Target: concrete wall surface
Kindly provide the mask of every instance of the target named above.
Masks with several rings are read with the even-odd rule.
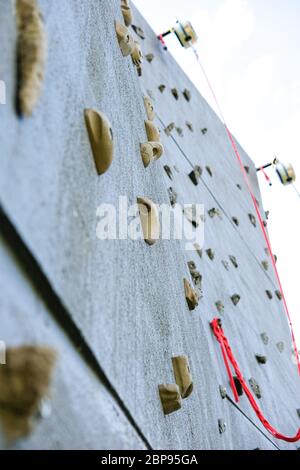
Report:
[[[253,228],[247,215],[256,213],[222,123],[168,52],[163,51],[149,25],[134,7],[134,24],[143,28],[145,39],[140,39],[130,27],[131,34],[140,41],[144,54],[154,53],[152,64],[144,60],[142,77],[138,77],[130,58],[121,56],[113,21],[123,22],[119,0],[39,0],[45,22],[49,47],[45,82],[39,104],[31,118],[18,119],[15,110],[17,32],[12,1],[0,0],[0,42],[3,46],[0,67],[0,79],[5,81],[7,92],[6,106],[0,106],[0,214],[3,236],[0,247],[1,270],[0,311],[2,326],[0,339],[11,345],[30,343],[46,343],[57,349],[60,357],[55,376],[51,417],[38,425],[29,439],[15,444],[19,448],[85,448],[224,449],[296,449],[296,445],[277,440],[268,434],[256,417],[244,395],[238,405],[250,421],[219,394],[219,384],[230,387],[219,347],[210,328],[210,321],[219,314],[214,303],[224,302],[223,327],[245,377],[255,377],[262,390],[261,407],[269,421],[283,433],[294,435],[298,427],[299,382],[291,351],[291,337],[282,302],[274,294],[278,288],[270,259],[268,272],[260,264],[267,259],[265,242],[259,226]],[[160,204],[169,204],[168,190],[171,186],[176,191],[181,204],[204,204],[205,212],[214,207],[219,209],[221,217],[210,218],[206,212],[205,239],[202,258],[195,252],[187,252],[181,240],[160,240],[151,248],[142,240],[100,240],[96,237],[97,209],[101,203],[118,205],[119,196],[127,196],[130,205],[143,195]],[[96,173],[83,116],[84,108],[95,108],[107,115],[112,125],[115,147],[114,161],[108,172],[101,176]],[[158,393],[158,384],[174,382],[171,358],[180,354],[188,355],[194,382],[194,390],[179,412],[164,417]],[[152,96],[164,151],[164,156],[145,170],[140,155],[140,143],[147,141],[144,123],[146,116],[143,98],[146,94]],[[190,279],[187,263],[193,259],[203,277],[203,296],[196,311],[190,313],[185,299],[183,278]],[[250,167],[249,178],[264,218],[264,212],[254,165],[243,149],[239,147],[244,164]],[[194,186],[188,176],[194,165],[200,165],[204,170],[198,186]],[[163,130],[172,121],[184,131],[181,138],[175,130],[168,137]],[[231,255],[237,257],[238,269],[230,263],[228,272],[221,263]],[[257,364],[255,354],[267,355],[267,365]],[[218,419],[226,421],[226,433],[219,434]],[[233,307],[230,297],[237,292],[241,297],[239,304]],[[192,100],[188,103],[181,93],[186,88],[191,91]],[[210,247],[216,252],[212,262],[204,252]],[[260,334],[268,333],[270,342],[264,346]],[[172,180],[165,174],[164,165],[172,168]],[[281,341],[286,346],[281,354],[276,345]],[[180,92],[176,101],[171,92],[174,87]],[[274,292],[273,300],[267,299],[266,289]],[[204,169],[208,165],[213,169],[212,178]],[[186,120],[193,124],[194,133],[187,128]],[[240,219],[238,228],[232,221],[232,216]],[[205,136],[200,132],[205,126],[209,130]],[[158,88],[162,83],[166,88],[162,94]],[[53,301],[45,304],[44,297]],[[42,293],[36,288],[42,284]]]

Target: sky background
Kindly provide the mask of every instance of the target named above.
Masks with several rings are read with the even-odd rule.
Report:
[[[165,31],[175,24],[178,18],[182,21],[190,20],[199,37],[197,47],[201,60],[212,83],[230,129],[257,166],[270,162],[276,155],[284,163],[292,163],[299,177],[296,187],[300,189],[300,65],[299,56],[300,34],[300,0],[134,0],[135,4],[157,33]],[[259,177],[261,190],[265,209],[270,211],[270,215],[268,228],[274,253],[278,256],[278,268],[295,330],[299,350],[300,346],[300,282],[298,269],[300,264],[300,226],[299,222],[300,208],[300,199],[292,187],[283,187],[272,169],[268,173],[273,183],[271,188],[263,177]],[[166,38],[170,51],[212,107],[217,111],[210,92],[195,59],[193,52],[184,50],[174,36]]]

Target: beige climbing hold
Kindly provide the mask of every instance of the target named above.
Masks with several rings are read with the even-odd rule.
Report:
[[[139,197],[137,200],[139,208],[140,217],[145,241],[148,245],[153,245],[159,240],[160,232],[160,228],[159,215],[157,207],[150,199],[143,197]]]
[[[184,355],[182,356],[177,356],[172,358],[173,369],[174,373],[175,381],[179,388],[182,399],[188,398],[191,394],[193,390],[193,382],[189,364],[188,357]]]
[[[131,25],[133,20],[132,8],[131,10],[130,5],[130,4],[129,0],[121,0],[121,8],[125,24],[127,27]]]
[[[134,41],[134,48],[131,54],[131,56],[133,63],[137,69],[139,77],[140,76],[142,75],[142,70],[143,56],[142,52],[141,47],[138,41]]]
[[[188,306],[190,311],[193,311],[198,306],[199,302],[199,296],[198,292],[191,287],[191,285],[187,279],[184,279],[184,283],[185,295]]]
[[[45,69],[47,54],[47,39],[43,22],[37,0],[16,0],[16,15],[18,35],[17,48],[18,79],[17,102],[17,110],[20,115],[25,116],[31,116],[40,99],[45,73]]]
[[[56,354],[53,349],[34,346],[26,346],[6,350],[6,364],[0,367],[0,420],[6,437],[9,442],[21,438],[25,437],[32,432],[35,418],[42,400],[49,395],[49,390],[52,374],[56,359]]]
[[[127,27],[122,24],[118,22],[115,22],[115,27],[118,41],[122,54],[125,57],[131,55],[135,49],[135,43]]]
[[[265,261],[261,261],[263,262],[261,263],[263,267],[266,271],[269,269],[269,265],[268,261],[264,260]]]
[[[146,168],[153,162],[159,159],[162,155],[164,150],[162,144],[158,142],[147,142],[140,145],[141,155],[143,162],[145,168]]]
[[[144,103],[148,120],[153,121],[154,121],[155,117],[154,107],[152,103],[150,98],[148,96],[144,96]]]
[[[86,125],[92,150],[97,171],[99,175],[104,174],[109,168],[113,160],[114,149],[112,128],[108,120],[104,114],[91,109],[86,109],[84,113]]]
[[[160,398],[164,413],[166,415],[170,414],[177,411],[181,409],[182,403],[180,392],[178,385],[174,384],[164,384],[159,386],[159,392]]]
[[[148,140],[150,142],[160,142],[160,134],[159,130],[155,124],[151,121],[150,120],[146,120],[145,122],[145,126]]]

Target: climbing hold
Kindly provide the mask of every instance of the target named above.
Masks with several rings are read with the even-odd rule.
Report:
[[[188,101],[188,103],[191,99],[191,92],[187,89],[186,88],[183,92],[183,96],[185,97],[186,101]]]
[[[278,351],[279,349],[280,354],[281,353],[284,351],[285,347],[284,342],[279,342],[276,344]]]
[[[125,24],[127,27],[131,25],[133,18],[133,16],[132,11],[130,7],[129,0],[121,0],[121,9],[123,16]]]
[[[178,196],[175,190],[171,187],[168,190],[168,191],[170,202],[172,207],[176,207],[175,206],[177,202],[177,198]]]
[[[250,167],[248,166],[244,166],[244,168],[247,174],[251,173],[250,172]]]
[[[155,56],[154,55],[153,53],[150,53],[145,56],[147,61],[150,63],[152,63],[152,60],[153,62]]]
[[[150,199],[142,197],[138,197],[137,201],[139,208],[140,217],[145,241],[148,245],[154,245],[159,238],[160,234],[160,229],[159,216],[157,207]]]
[[[269,337],[268,337],[267,333],[264,332],[260,335],[262,340],[265,345],[268,345],[269,341]]]
[[[148,142],[140,144],[141,155],[143,162],[145,168],[146,168],[153,162],[159,159],[162,155],[164,150],[162,144],[158,142]]]
[[[165,85],[161,84],[158,88],[161,93],[163,93],[166,87]]]
[[[191,132],[194,132],[194,128],[192,123],[188,121],[186,121],[186,125]]]
[[[200,258],[202,258],[203,252],[199,244],[197,243],[195,243],[194,246],[195,249]]]
[[[31,116],[40,98],[45,74],[45,70],[47,51],[47,40],[44,26],[37,0],[16,0],[16,12],[18,36],[17,47],[17,74],[18,78],[17,83],[17,112],[22,116]]]
[[[210,166],[206,166],[206,170],[208,174],[212,177],[213,175],[212,170]]]
[[[267,357],[265,356],[260,355],[256,354],[255,356],[258,363],[261,364],[266,364],[267,360]]]
[[[187,279],[184,279],[184,283],[185,295],[188,306],[190,311],[193,311],[198,306],[199,302],[199,296],[196,290],[194,290],[191,286],[191,285]]]
[[[239,222],[238,218],[234,217],[232,217],[232,220],[236,226],[239,226]]]
[[[278,259],[276,254],[273,254],[274,260],[276,264],[278,260]]]
[[[266,293],[269,299],[272,300],[273,299],[273,295],[271,291],[267,290],[266,289]]]
[[[215,218],[213,217],[217,216],[221,217],[221,214],[219,209],[217,208],[213,208],[209,210],[208,209],[208,214],[211,218]]]
[[[232,255],[230,255],[229,258],[231,262],[235,268],[238,268],[238,265],[236,257]]]
[[[177,101],[179,98],[179,94],[177,89],[175,88],[174,87],[171,91],[172,94]]]
[[[135,48],[135,43],[127,27],[122,24],[118,22],[115,22],[115,27],[118,41],[121,52],[124,57],[128,56],[133,53],[133,52]]]
[[[300,419],[300,409],[297,409],[297,413]]]
[[[248,216],[251,223],[255,228],[257,225],[256,218],[253,214],[249,213]]]
[[[180,392],[178,385],[174,384],[164,384],[159,386],[159,394],[163,409],[165,415],[167,415],[177,411],[181,409],[182,403]]]
[[[220,434],[224,434],[226,430],[227,426],[226,422],[222,419],[219,419],[218,422],[219,432]]]
[[[263,262],[261,263],[264,269],[267,271],[269,267],[269,265],[268,261],[264,260],[265,261],[261,261]]]
[[[155,117],[154,107],[149,97],[148,96],[144,96],[144,103],[148,120],[153,121],[154,121]]]
[[[145,35],[143,30],[139,26],[133,25],[131,26],[134,31],[140,38],[144,40],[145,39]]]
[[[32,346],[25,346],[17,348],[7,349],[6,354],[6,365],[0,368],[0,417],[5,434],[8,441],[12,441],[19,438],[23,438],[32,432],[34,419],[38,414],[39,408],[42,400],[49,395],[49,389],[56,358],[56,352],[52,349],[44,347]]]
[[[172,181],[173,177],[172,179],[173,174],[172,176],[172,171],[170,167],[167,165],[166,166],[165,164],[164,169],[168,176]]]
[[[233,377],[233,378],[236,389],[239,396],[242,396],[243,394],[243,388],[241,383],[238,377],[236,376]]]
[[[278,290],[276,291],[275,292],[275,293],[278,299],[281,300],[283,299],[282,293]]]
[[[109,168],[113,160],[114,149],[112,128],[108,120],[104,114],[91,109],[87,109],[84,111],[85,121],[96,168],[99,175],[104,174]]]
[[[228,272],[229,270],[229,264],[226,260],[222,260],[222,263],[224,267]]]
[[[178,386],[180,390],[181,397],[184,399],[189,397],[193,390],[193,382],[190,370],[189,362],[187,356],[179,356],[175,357],[172,357],[172,362],[175,381]]]
[[[210,248],[206,250],[207,255],[209,258],[209,259],[213,261],[215,258],[215,252],[211,249]]]
[[[262,397],[261,390],[259,385],[255,379],[254,378],[250,378],[249,381],[249,383],[253,392],[258,399],[261,399]]]
[[[137,69],[138,75],[141,76],[142,74],[142,68],[143,56],[142,52],[141,47],[138,41],[134,41],[134,48],[131,54],[131,56],[133,63]]]
[[[150,120],[146,120],[145,122],[145,126],[148,140],[150,142],[160,142],[160,134],[159,130],[155,124],[151,121]]]
[[[239,190],[242,190],[242,186],[239,184],[236,185]]]
[[[219,313],[224,314],[225,309],[224,305],[222,301],[217,301],[215,304],[217,309]]]
[[[199,166],[195,166],[194,170],[189,174],[189,176],[191,180],[194,184],[196,186],[198,185],[200,177],[201,177],[203,171],[201,167]]]
[[[178,127],[176,127],[176,130],[179,136],[182,137],[183,136],[183,132],[182,128]]]
[[[185,207],[183,211],[188,221],[196,228],[199,226],[202,220],[202,215],[201,215],[197,213],[197,209],[195,205],[189,205]]]
[[[231,299],[234,305],[237,306],[241,299],[240,295],[236,294],[235,293],[232,297],[231,295]]]
[[[167,135],[170,136],[175,127],[175,123],[173,122],[169,124],[164,130]]]
[[[224,386],[220,385],[219,387],[219,391],[222,399],[225,399],[227,396],[227,390]]]
[[[198,272],[195,264],[194,261],[190,261],[189,263],[188,261],[188,265],[191,276],[193,280],[194,285],[198,288],[201,289],[202,285],[202,275]]]
[[[201,129],[202,134],[205,135],[208,131],[208,129],[206,128],[202,128],[204,129]]]

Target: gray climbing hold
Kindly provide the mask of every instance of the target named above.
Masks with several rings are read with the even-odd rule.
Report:
[[[158,88],[161,93],[163,93],[166,87],[165,85],[161,84],[161,86],[160,84]]]
[[[142,39],[144,40],[145,39],[145,35],[143,30],[139,26],[133,25],[132,24],[132,28],[137,35]]]
[[[170,136],[172,132],[175,128],[175,123],[173,122],[169,124],[164,130],[166,134],[166,135]]]
[[[215,304],[215,305],[217,309],[220,314],[224,314],[225,309],[224,305],[222,301],[217,301]]]
[[[208,129],[206,128],[202,128],[204,129],[201,129],[202,134],[205,135],[208,131]]]
[[[239,184],[236,185],[239,190],[242,190],[242,186]]]
[[[172,180],[172,172],[171,168],[167,165],[166,166],[165,164],[164,169],[170,179]]]
[[[267,357],[265,356],[260,355],[256,354],[255,356],[258,363],[261,364],[266,364],[267,362]]]
[[[176,127],[176,130],[179,136],[182,137],[183,137],[183,132],[182,128],[178,127]]]
[[[175,88],[174,87],[171,91],[172,94],[177,101],[179,98],[179,94],[177,89]]]
[[[249,166],[244,166],[244,168],[247,174],[251,173],[250,172],[250,170]]]
[[[232,297],[231,295],[231,299],[234,305],[237,306],[241,299],[240,295],[236,294],[235,293]]]
[[[243,388],[241,383],[238,377],[236,376],[233,377],[233,378],[236,389],[237,392],[239,396],[242,396],[243,394]]]
[[[186,121],[186,125],[188,129],[192,132],[194,132],[194,128],[192,123],[188,121]]]
[[[209,210],[208,213],[211,218],[215,218],[213,217],[217,216],[221,217],[221,214],[219,209],[217,208],[213,208]]]
[[[201,176],[203,171],[201,167],[199,166],[195,166],[194,170],[189,174],[189,177],[195,186],[197,186],[199,182],[199,180]]]
[[[225,399],[227,396],[227,391],[225,387],[221,385],[219,387],[220,394],[222,399]]]
[[[255,379],[254,378],[250,378],[249,380],[249,384],[250,384],[252,390],[258,399],[261,399],[262,397],[261,390],[259,385]]]
[[[262,334],[261,332],[261,336],[260,334],[262,340],[265,345],[268,345],[269,341],[269,337],[268,337],[267,333],[263,332]]]
[[[206,166],[206,170],[207,172],[210,176],[211,178],[213,175],[212,170],[210,166]]]
[[[278,290],[276,291],[275,292],[275,293],[278,299],[281,300],[283,299],[282,293]]]
[[[200,258],[202,258],[203,254],[203,251],[198,243],[195,243],[194,246],[195,249]]]
[[[256,217],[252,214],[250,213],[249,212],[248,216],[251,223],[255,228],[257,225]]]
[[[297,409],[297,413],[299,418],[300,418],[300,409]]]
[[[202,275],[197,271],[196,264],[195,265],[194,261],[189,261],[188,264],[189,270],[194,284],[197,288],[201,290],[202,284]]]
[[[285,347],[284,342],[279,342],[276,344],[278,351],[279,349],[280,354],[281,353],[284,351]]]
[[[172,208],[173,207],[175,206],[177,202],[177,198],[178,196],[175,190],[174,190],[171,186],[168,190],[169,197]]]
[[[188,102],[191,100],[191,92],[187,89],[186,88],[183,92],[183,95]]]
[[[219,419],[218,422],[219,432],[220,434],[224,434],[226,430],[227,426],[226,422],[222,419]]]
[[[229,264],[226,260],[222,260],[222,263],[224,267],[228,272],[229,270]]]
[[[206,251],[207,255],[209,258],[209,259],[213,261],[215,257],[215,252],[211,249],[207,249]]]
[[[236,257],[232,255],[230,255],[229,258],[231,262],[236,269],[238,268],[238,265]]]
[[[233,223],[237,226],[239,226],[239,219],[236,217],[232,217],[232,219]]]
[[[150,63],[154,60],[154,54],[152,53],[150,53],[145,56],[147,61]]]
[[[199,302],[199,295],[197,291],[191,287],[191,285],[186,278],[185,280],[184,278],[184,285],[185,295],[189,310],[192,311],[198,306]]]
[[[269,268],[269,264],[268,261],[264,260],[265,261],[261,261],[263,262],[261,263],[263,267],[267,272]]]
[[[273,299],[273,295],[271,291],[267,290],[266,289],[266,293],[269,299],[272,300]]]

